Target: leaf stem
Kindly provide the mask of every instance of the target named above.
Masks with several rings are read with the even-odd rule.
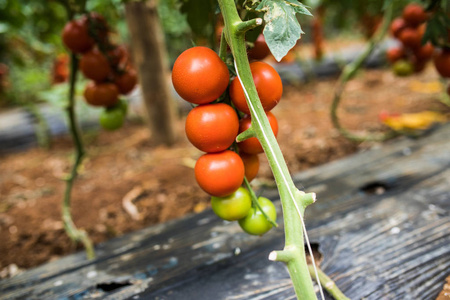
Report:
[[[351,63],[346,65],[339,79],[335,92],[330,112],[331,114],[331,119],[334,126],[344,137],[354,142],[373,141],[383,141],[397,136],[398,134],[392,130],[383,134],[369,134],[364,136],[355,134],[348,130],[342,126],[338,117],[337,112],[338,107],[342,99],[342,95],[345,89],[346,83],[352,79],[368,57],[373,51],[376,45],[382,40],[386,33],[393,18],[394,4],[395,1],[391,1],[385,11],[382,25],[376,34],[370,39],[364,52]]]
[[[350,300],[350,298],[346,297],[342,292],[337,286],[334,281],[330,278],[319,268],[317,270],[319,275],[319,279],[322,285],[329,294],[336,300]],[[315,271],[312,265],[308,265],[308,266],[309,271],[311,275],[312,277]]]

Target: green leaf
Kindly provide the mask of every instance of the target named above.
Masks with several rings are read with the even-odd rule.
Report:
[[[265,27],[263,32],[267,45],[278,62],[288,53],[290,49],[294,47],[298,39],[300,39],[302,34],[304,33],[296,17],[296,13],[308,14],[311,15],[302,4],[295,0],[279,1],[267,0],[263,0],[257,8],[257,10],[264,11],[264,15]]]

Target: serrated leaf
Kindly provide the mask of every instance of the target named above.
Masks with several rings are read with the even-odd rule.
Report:
[[[264,20],[266,24],[263,33],[267,44],[270,50],[277,61],[279,61],[288,53],[291,48],[293,48],[303,32],[299,23],[296,17],[296,12],[295,8],[284,1],[262,1],[261,3],[266,5],[260,9],[265,10]]]
[[[306,6],[299,2],[300,1],[294,0],[285,0],[285,2],[286,2],[292,6],[295,9],[296,13],[302,14],[310,16],[312,16],[312,15],[306,7]]]

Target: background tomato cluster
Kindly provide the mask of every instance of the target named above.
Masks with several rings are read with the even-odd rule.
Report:
[[[207,153],[199,158],[195,166],[195,177],[200,187],[206,192],[212,196],[212,207],[215,213],[224,220],[233,221],[238,220],[242,228],[248,233],[259,235],[268,231],[272,226],[263,212],[272,220],[276,220],[276,212],[273,202],[260,196],[252,206],[252,197],[248,190],[242,187],[245,177],[249,182],[255,178],[259,169],[259,161],[258,154],[263,152],[263,148],[255,136],[239,143],[235,142],[237,135],[249,129],[252,125],[250,113],[242,86],[238,77],[232,78],[230,84],[230,73],[227,66],[213,50],[205,47],[195,47],[187,50],[180,55],[175,62],[173,69],[172,76],[174,87],[179,95],[188,102],[197,105],[189,113],[186,119],[186,134],[190,142],[200,150]],[[260,100],[269,120],[272,130],[276,136],[278,132],[278,124],[274,115],[270,112],[280,100],[282,95],[282,84],[281,79],[275,69],[265,62],[255,61],[250,64],[251,71]],[[258,38],[249,52],[249,56],[257,57],[261,59],[270,54],[263,38]]]
[[[91,80],[86,86],[84,92],[84,97],[87,103],[93,106],[97,106],[106,107],[100,116],[100,125],[107,130],[112,130],[120,128],[123,124],[127,110],[127,104],[124,100],[119,98],[120,94],[125,95],[132,91],[137,83],[137,76],[136,72],[130,64],[128,52],[124,46],[115,45],[111,43],[109,38],[110,30],[109,24],[106,21],[99,13],[91,12],[69,22],[65,26],[62,33],[62,39],[64,44],[72,53],[81,55],[79,63],[81,71],[86,78]]]

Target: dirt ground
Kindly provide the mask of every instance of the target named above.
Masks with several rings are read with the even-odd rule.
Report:
[[[115,132],[101,132],[84,136],[88,152],[73,190],[72,208],[75,223],[86,230],[96,244],[103,241],[147,226],[177,218],[189,213],[202,211],[209,206],[209,196],[198,187],[195,181],[192,165],[202,153],[189,144],[184,134],[184,116],[176,124],[179,137],[178,142],[171,148],[153,145],[150,131],[143,124],[129,123],[122,129]],[[0,271],[13,263],[22,269],[30,268],[81,249],[73,244],[65,234],[60,216],[64,185],[63,179],[70,170],[73,154],[69,137],[62,137],[54,140],[52,150],[33,149],[0,157]],[[281,102],[273,111],[279,122],[278,140],[291,172],[294,173],[372,147],[373,143],[354,144],[341,137],[331,124],[329,116],[329,109],[336,79],[295,86],[286,87]],[[379,111],[386,110],[392,112],[418,112],[426,109],[450,112],[438,101],[440,93],[433,88],[438,84],[438,77],[431,65],[424,73],[403,79],[396,78],[387,70],[364,71],[354,80],[348,84],[339,113],[345,126],[360,132],[386,130],[378,119]],[[273,181],[266,159],[260,154],[261,167],[257,183]],[[124,198],[131,191],[139,197],[133,202],[138,213],[132,214],[124,208]]]

